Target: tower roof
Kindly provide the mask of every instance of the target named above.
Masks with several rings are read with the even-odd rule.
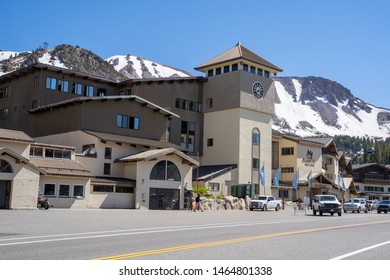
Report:
[[[282,72],[283,70],[275,65],[271,63],[254,53],[246,48],[239,42],[234,46],[234,47],[215,57],[198,66],[193,69],[201,71],[212,66],[224,63],[241,59],[269,68],[277,72]]]

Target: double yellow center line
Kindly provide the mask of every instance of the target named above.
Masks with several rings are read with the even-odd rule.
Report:
[[[386,223],[390,223],[390,219],[385,221],[379,221],[363,223],[343,225],[309,229],[293,231],[276,233],[246,237],[233,239],[216,241],[203,243],[194,244],[172,247],[153,250],[138,252],[105,257],[99,258],[94,259],[96,260],[118,260],[129,259],[146,256],[186,250],[201,248],[243,242],[271,238],[299,234],[316,232],[330,230],[347,228],[370,225]]]

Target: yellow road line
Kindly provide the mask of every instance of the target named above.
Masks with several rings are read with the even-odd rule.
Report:
[[[130,253],[126,254],[111,256],[101,258],[97,258],[94,260],[115,260],[128,259],[146,256],[178,251],[207,247],[236,243],[270,238],[291,235],[307,233],[330,230],[346,228],[362,226],[375,224],[388,223],[390,222],[390,219],[385,221],[379,221],[363,223],[335,226],[325,227],[285,232],[246,237],[227,240],[223,240],[211,242],[202,243],[186,245],[152,250],[147,251]]]

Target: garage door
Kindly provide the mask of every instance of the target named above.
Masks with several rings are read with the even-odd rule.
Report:
[[[98,185],[94,185],[92,194],[90,196],[90,206],[94,208],[122,209],[135,209],[135,202],[134,187],[108,186]]]

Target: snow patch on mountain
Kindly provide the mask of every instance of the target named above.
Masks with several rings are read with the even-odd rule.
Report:
[[[274,118],[273,129],[288,133],[293,133],[303,137],[319,135],[321,134],[336,135],[364,136],[389,137],[390,133],[390,110],[379,108],[348,96],[349,98],[337,96],[337,107],[329,100],[328,95],[311,95],[310,97],[306,95],[306,99],[302,99],[302,79],[291,78],[291,81],[284,82],[289,90],[287,90],[280,81],[276,80],[275,85],[277,94],[277,98],[280,102],[275,103],[275,109],[276,115]],[[291,82],[294,86],[291,90]]]
[[[137,56],[131,55],[116,55],[108,58],[105,60],[109,63],[115,68],[115,70],[123,74],[132,79],[137,78],[157,78],[180,77],[189,77],[190,75],[183,71],[148,60],[142,58]]]

